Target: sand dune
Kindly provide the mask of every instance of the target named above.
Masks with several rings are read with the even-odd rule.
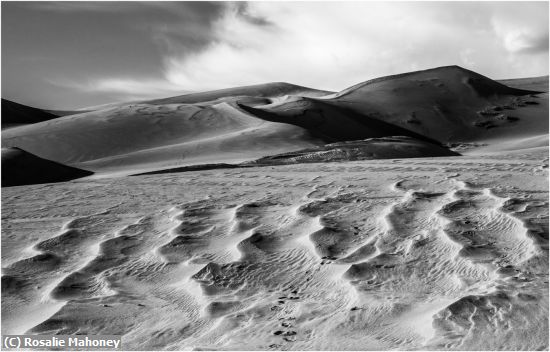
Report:
[[[146,103],[158,105],[161,104],[192,104],[210,102],[210,103],[223,101],[227,99],[238,99],[255,98],[262,102],[272,98],[290,95],[310,97],[316,97],[330,94],[333,92],[319,90],[295,85],[283,82],[275,82],[271,83],[224,89],[206,92],[188,94],[169,98],[152,100],[146,102]]]
[[[400,127],[344,109],[330,105],[320,101],[309,98],[300,97],[298,98],[288,99],[264,106],[252,107],[238,102],[238,106],[249,113],[269,121],[293,124],[304,128],[328,142],[355,140],[396,135],[403,135],[425,140],[430,140],[429,138]]]
[[[498,80],[498,82],[513,88],[546,92],[550,91],[549,90],[549,84],[548,82],[549,76],[542,76],[538,77],[522,78],[516,79]]]
[[[547,104],[547,95],[537,94],[533,91],[510,88],[488,78],[456,66],[449,66],[376,79],[359,84],[327,97],[326,102],[347,108],[362,114],[388,122],[442,142],[467,141],[478,141],[504,135],[533,134],[543,126],[549,126],[543,109],[535,116],[522,108],[532,105]]]
[[[337,142],[402,135],[434,143],[454,141],[499,144],[502,138],[529,138],[540,134],[541,126],[549,124],[544,114],[548,110],[547,95],[510,88],[484,77],[458,67],[444,67],[431,70],[416,72],[369,81],[334,94],[284,83],[274,83],[190,94],[170,98],[109,107],[3,131],[2,142],[4,147],[19,147],[41,157],[80,168],[88,169],[100,174],[129,174],[204,164],[237,163]]]
[[[161,104],[161,100],[145,103],[115,106],[104,110],[87,112],[58,119],[52,122],[17,130],[3,135],[3,145],[18,145],[45,158],[94,170],[113,169],[132,167],[147,169],[178,164],[188,165],[222,161],[236,162],[319,144],[307,131],[288,125],[269,123],[246,114],[224,102],[238,99],[250,103],[258,98],[263,105],[267,98],[294,93],[314,96],[330,93],[282,83],[269,84],[187,95],[167,99],[178,104]],[[254,97],[245,98],[246,93]]]
[[[14,127],[22,125],[36,123],[57,118],[59,115],[43,110],[23,105],[2,98],[1,103],[2,116],[1,121],[2,129],[10,127]]]
[[[548,106],[547,77],[506,81],[513,89],[467,70],[452,66],[372,80],[336,93],[277,83],[198,93],[158,100],[109,105],[89,111],[3,130],[2,185],[59,181],[97,173],[75,181],[2,188],[2,334],[54,334],[121,335],[124,350],[548,350]]]
[[[327,95],[334,92],[318,90],[283,82],[274,82],[270,83],[246,86],[222,89],[211,91],[192,93],[166,98],[147,100],[136,100],[125,102],[115,102],[81,108],[79,112],[86,112],[116,108],[131,104],[151,104],[155,105],[178,104],[199,104],[202,106],[206,106],[224,102],[233,102],[237,100],[243,100],[252,103],[267,103],[273,98],[289,95],[311,96],[311,97]]]
[[[8,130],[3,136],[3,143],[10,145],[23,145],[31,152],[46,158],[92,170],[135,168],[154,168],[180,164],[189,165],[222,161],[238,162],[252,159],[268,154],[273,154],[318,144],[308,131],[292,125],[268,122],[246,114],[226,103],[220,103],[207,107],[199,107],[195,105],[175,104],[158,106],[140,104],[64,117],[49,122]]]
[[[91,175],[94,174],[92,172],[67,166],[48,160],[40,158],[18,148],[2,148],[2,178],[1,182],[3,187],[24,185],[41,183],[62,182]]]
[[[458,156],[459,154],[437,145],[407,137],[386,137],[384,138],[375,138],[358,141],[351,141],[328,144],[324,146],[277,155],[265,157],[246,164],[261,165],[271,165],[313,162],[348,161],[376,159],[393,159],[402,158],[425,157]]]

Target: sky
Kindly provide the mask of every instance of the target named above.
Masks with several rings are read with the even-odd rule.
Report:
[[[2,97],[27,105],[50,109],[75,109],[107,103],[173,96],[187,93],[269,82],[282,81],[320,89],[338,91],[371,78],[447,65],[458,65],[495,79],[548,75],[548,2],[281,2],[19,2],[1,1]]]

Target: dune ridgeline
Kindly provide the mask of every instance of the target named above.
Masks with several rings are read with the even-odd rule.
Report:
[[[124,175],[220,165],[242,166],[371,159],[454,156],[473,147],[497,148],[504,144],[509,149],[540,147],[548,143],[548,77],[505,81],[506,85],[457,66],[448,66],[374,79],[337,92],[322,91],[280,82],[212,91],[139,102],[110,104],[87,111],[45,111],[2,100],[2,148],[17,148],[36,157],[24,166],[26,171],[38,174],[36,160],[43,159],[102,175]],[[3,169],[4,173],[21,172],[19,163],[13,167]],[[53,182],[48,177],[42,182]]]

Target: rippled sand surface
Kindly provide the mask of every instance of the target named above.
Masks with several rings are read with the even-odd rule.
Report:
[[[548,148],[536,148],[517,152],[457,157],[365,161],[215,170],[120,178],[101,178],[2,189],[2,333],[71,334],[122,334],[125,349],[275,349],[286,350],[453,349],[548,349]]]

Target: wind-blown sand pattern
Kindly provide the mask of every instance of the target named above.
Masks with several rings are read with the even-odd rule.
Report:
[[[122,334],[126,348],[177,349],[548,349],[548,231],[547,154],[544,148],[500,155],[369,161],[202,171],[126,178],[80,180],[52,185],[3,188],[3,238],[2,317],[3,333]]]

